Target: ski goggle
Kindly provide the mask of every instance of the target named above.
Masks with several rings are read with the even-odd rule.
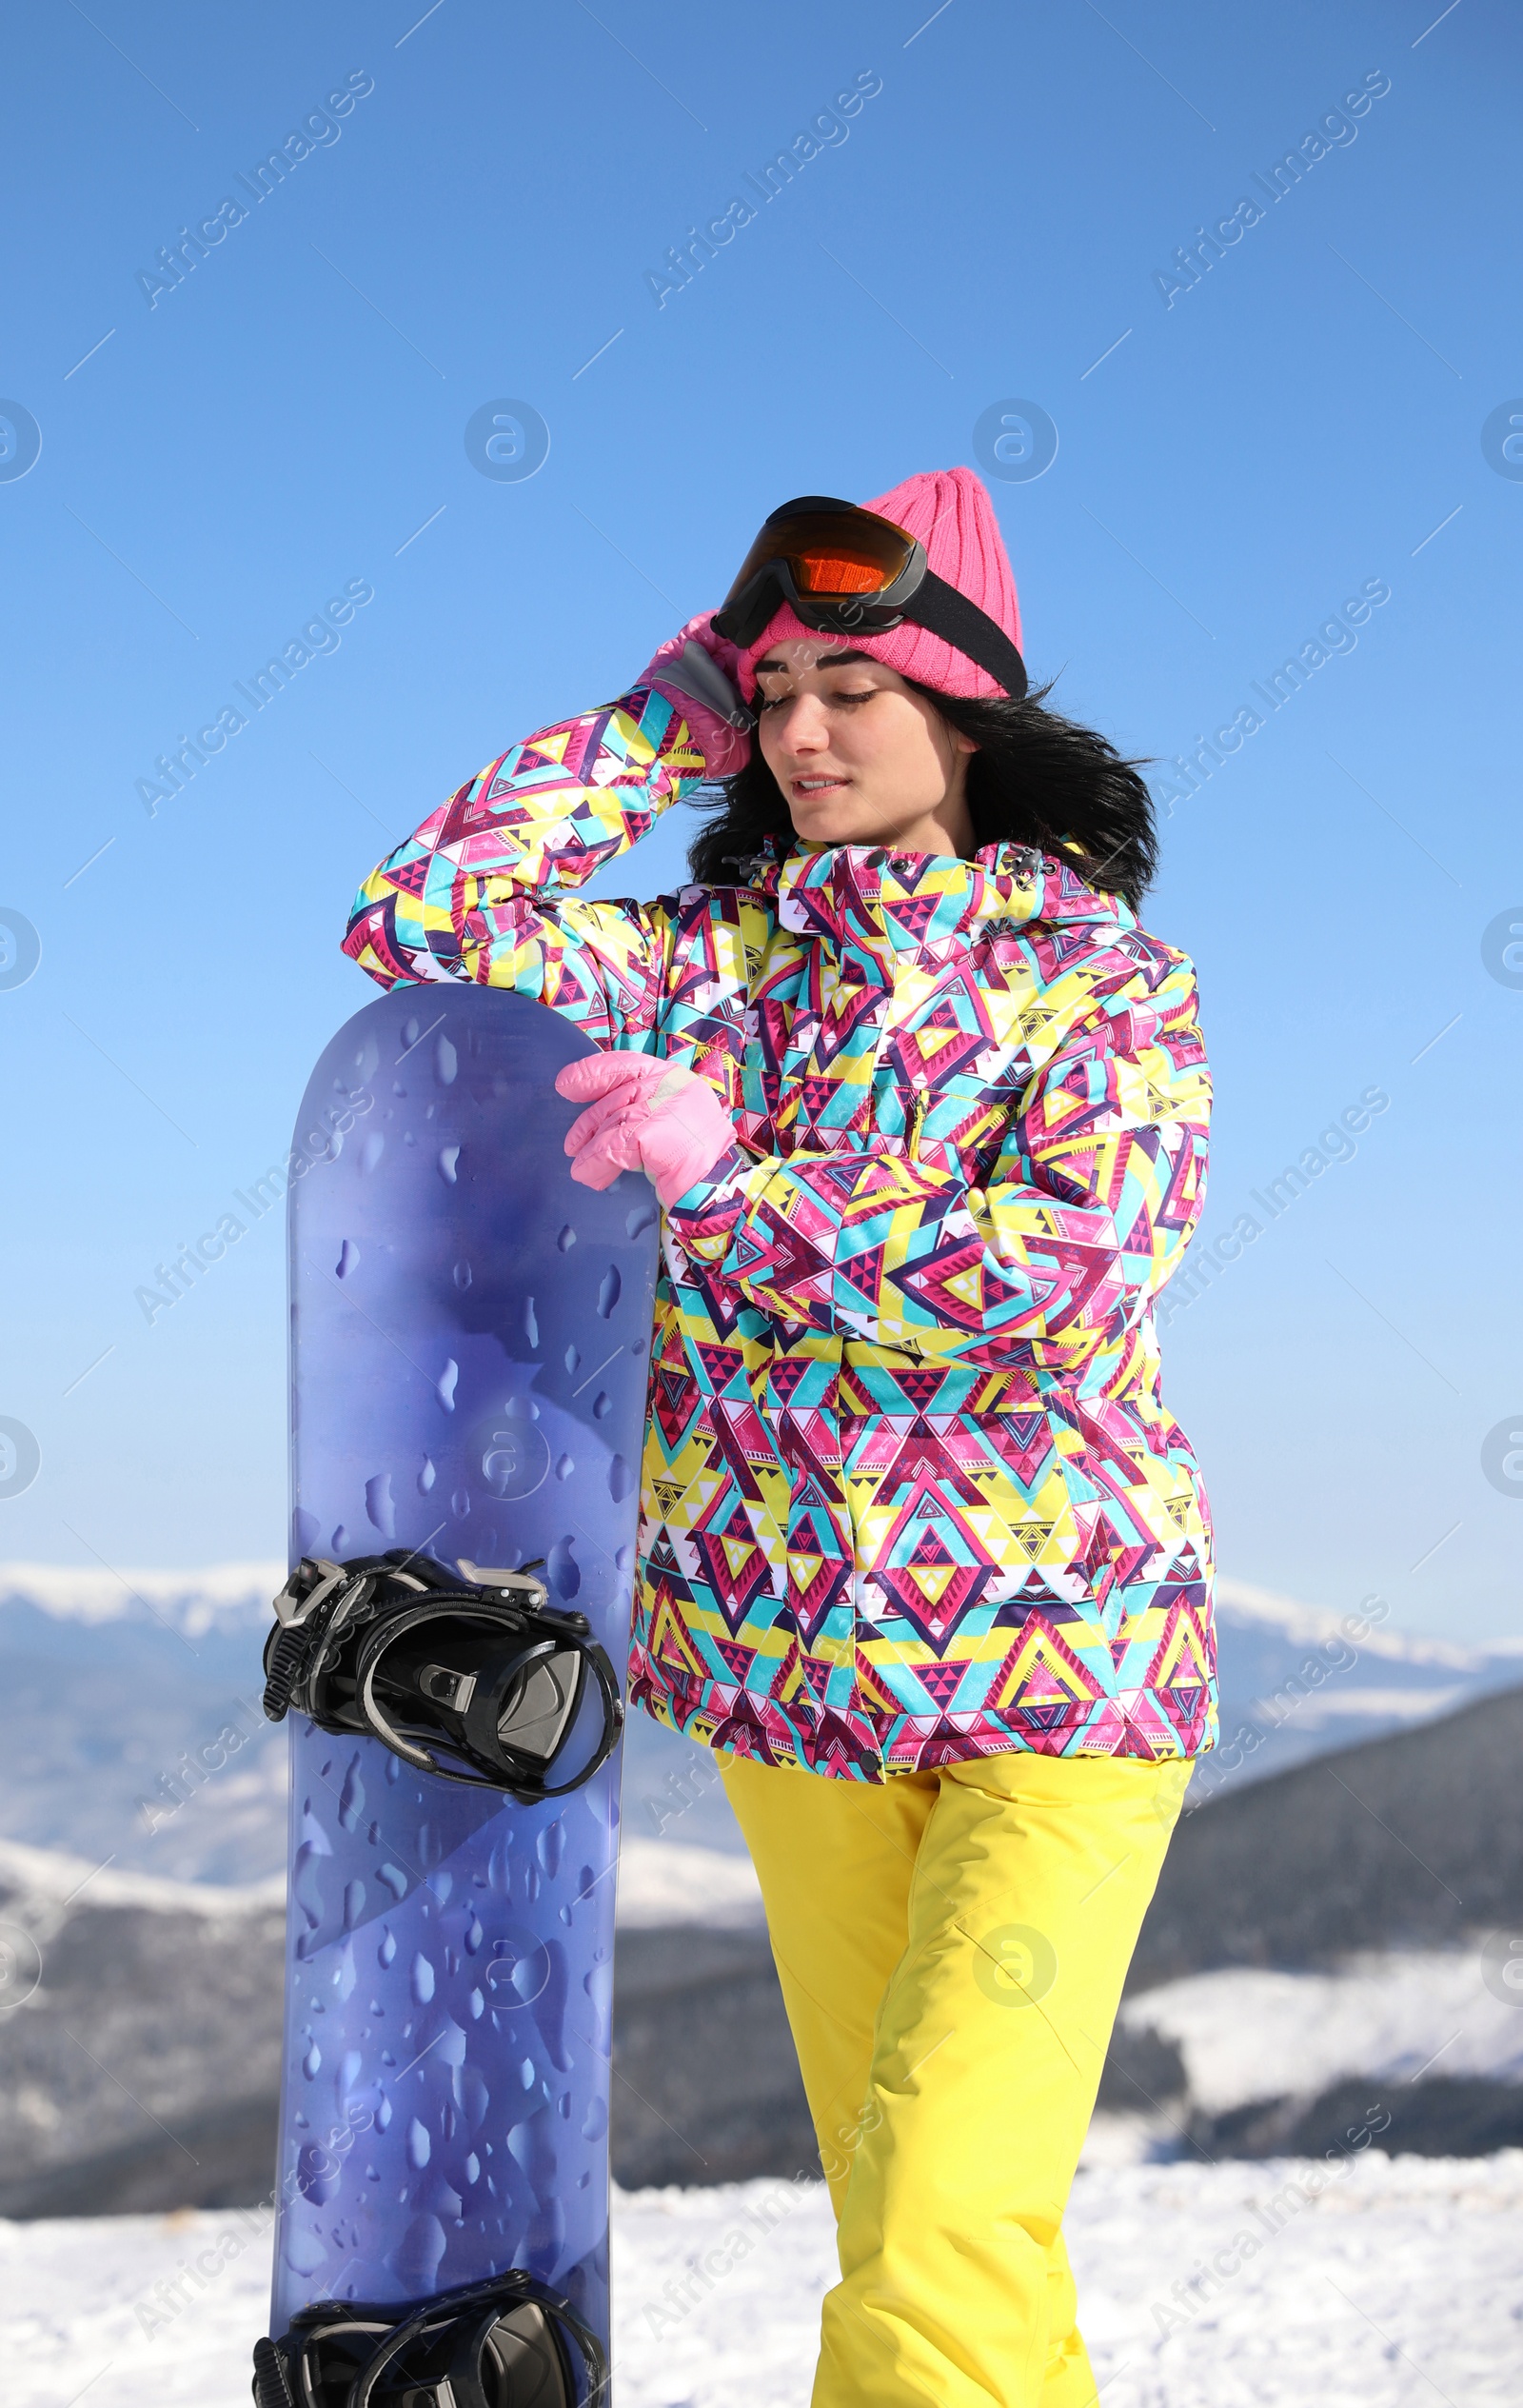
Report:
[[[340,2301],[320,2302],[299,2312],[280,2342],[265,2338],[255,2343],[252,2391],[258,2408],[594,2408],[604,2399],[607,2361],[597,2338],[563,2297],[524,2273],[517,2272],[441,2294],[434,2300],[393,2307]],[[583,2361],[585,2386],[580,2391],[567,2346],[568,2335]]]
[[[873,512],[832,497],[804,496],[770,513],[749,550],[713,626],[720,636],[742,648],[754,644],[780,608],[788,604],[805,627],[838,635],[885,632],[908,620],[938,635],[987,671],[1013,700],[1025,696],[1028,681],[1019,651],[995,621],[930,569],[924,546],[905,529]]]
[[[463,1783],[501,1789],[524,1803],[564,1794],[588,1780],[612,1751],[623,1725],[623,1705],[613,1665],[582,1615],[550,1608],[546,1587],[530,1573],[463,1564],[463,1580],[424,1556],[400,1550],[342,1563],[304,1558],[273,1603],[277,1621],[266,1643],[264,1713],[277,1722],[294,1706],[326,1731],[372,1735],[417,1769]],[[550,1776],[569,1757],[577,1768],[558,1781]]]

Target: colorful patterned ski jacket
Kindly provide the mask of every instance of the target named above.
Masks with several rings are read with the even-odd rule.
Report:
[[[718,1748],[853,1780],[1004,1751],[1189,1758],[1214,1742],[1216,1719],[1210,1514],[1188,1442],[1162,1404],[1152,1301],[1179,1260],[1202,1204],[1210,1089],[1191,965],[1056,858],[1003,845],[964,860],[804,846],[737,866],[745,883],[642,902],[579,902],[571,891],[637,840],[703,772],[684,720],[643,687],[610,706],[531,736],[466,783],[370,876],[358,897],[345,949],[382,984],[451,978],[510,986],[567,1015],[597,1045],[669,1056],[711,1079],[731,1104],[737,1145],[665,1218],[646,1438],[630,1695],[656,1718]]]

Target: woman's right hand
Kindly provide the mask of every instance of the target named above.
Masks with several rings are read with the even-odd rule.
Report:
[[[705,774],[711,780],[731,776],[744,766],[750,756],[750,733],[755,718],[742,699],[735,677],[739,657],[736,647],[713,632],[711,611],[693,618],[677,636],[662,646],[638,683],[655,687],[686,719],[694,740],[703,754]]]
[[[597,1190],[607,1189],[623,1170],[642,1170],[649,1178],[664,1209],[668,1209],[733,1150],[735,1128],[715,1088],[703,1077],[663,1058],[623,1052],[596,1052],[564,1065],[554,1080],[558,1094],[585,1106],[564,1139],[573,1181]]]

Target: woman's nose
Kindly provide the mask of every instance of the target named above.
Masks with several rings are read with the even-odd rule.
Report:
[[[810,753],[827,748],[829,732],[825,711],[820,698],[806,694],[794,697],[784,709],[781,735],[784,748],[793,753]]]

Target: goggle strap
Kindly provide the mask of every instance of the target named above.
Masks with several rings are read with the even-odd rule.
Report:
[[[928,569],[911,601],[900,606],[905,617],[946,641],[992,676],[1011,700],[1021,700],[1027,692],[1029,681],[1022,657],[1018,647],[995,621],[958,589]]]
[[[927,567],[913,596],[891,605],[899,618],[928,628],[986,671],[1011,700],[1022,700],[1028,691],[1028,676],[1019,648],[997,623],[959,590]],[[758,572],[743,600],[729,604],[713,618],[716,630],[743,648],[756,640],[785,601],[812,629],[849,639],[853,625],[851,611],[854,601],[865,611],[878,606],[878,597],[841,595],[833,605],[823,596],[799,597],[781,566]],[[887,632],[868,624],[864,633]],[[771,580],[769,595],[763,580]]]

